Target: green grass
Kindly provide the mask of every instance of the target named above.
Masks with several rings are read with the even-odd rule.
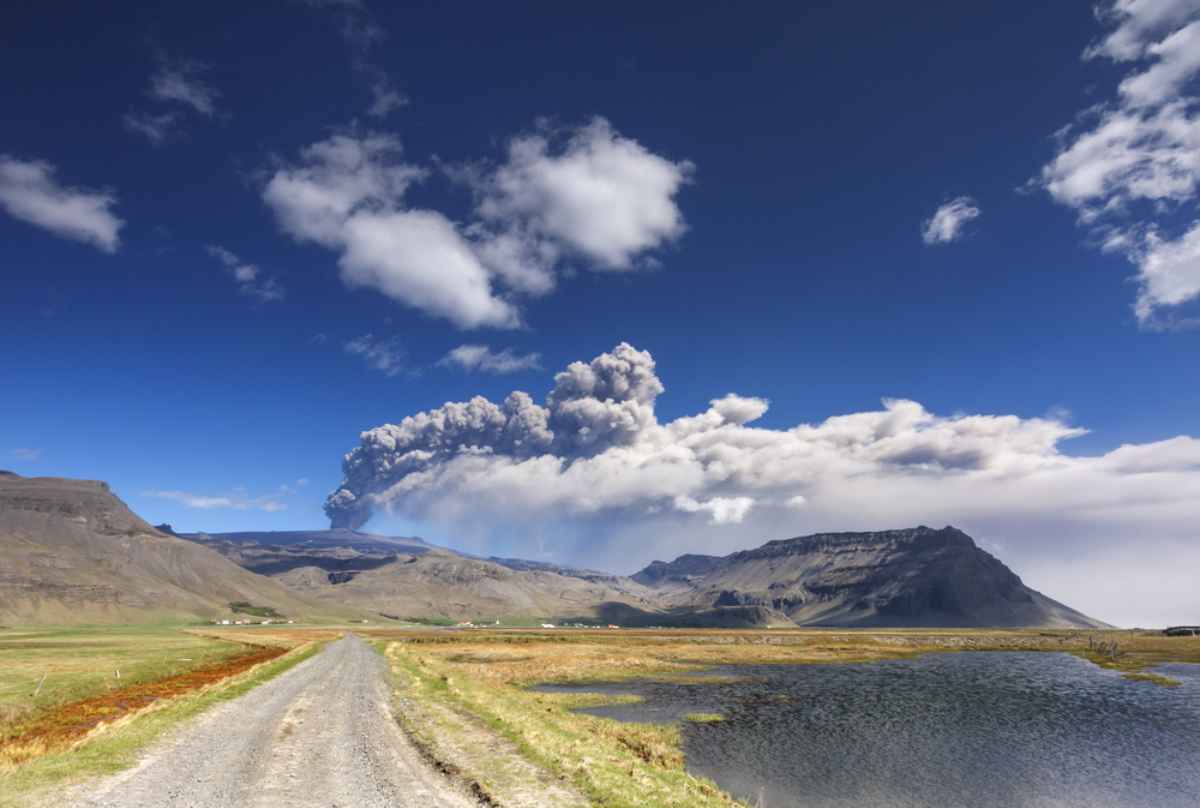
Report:
[[[478,717],[495,732],[512,742],[525,758],[574,784],[594,805],[606,808],[666,808],[670,806],[727,806],[739,804],[710,781],[685,772],[678,726],[618,722],[576,712],[580,707],[637,701],[635,696],[536,693],[500,680],[484,680],[463,675],[451,663],[423,654],[423,650],[402,642],[387,645],[388,657],[412,685],[405,692],[411,698],[463,708]]]
[[[1142,681],[1151,683],[1165,687],[1178,687],[1183,684],[1178,680],[1161,674],[1149,672],[1124,673],[1123,678],[1132,681]]]
[[[689,713],[684,715],[684,720],[696,723],[718,723],[725,720],[721,714],[712,713],[694,712],[696,713]]]
[[[0,808],[17,808],[25,803],[34,793],[89,777],[110,774],[133,765],[140,750],[171,727],[217,704],[237,697],[300,663],[320,650],[320,643],[312,643],[210,688],[178,697],[100,733],[73,750],[48,754],[6,772],[0,770]]]
[[[240,601],[238,602],[232,602],[228,605],[232,611],[236,613],[242,613],[261,618],[280,619],[285,619],[285,617],[276,611],[273,607],[263,606],[258,606],[249,602]]]
[[[217,662],[244,652],[245,645],[184,632],[180,626],[150,626],[146,627],[115,627],[12,629],[0,630],[0,736],[8,728],[22,724],[48,709],[133,684],[160,679]]]

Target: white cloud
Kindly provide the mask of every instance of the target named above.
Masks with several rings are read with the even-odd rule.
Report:
[[[467,371],[480,371],[497,374],[505,374],[541,368],[539,353],[517,354],[509,347],[497,352],[486,345],[464,344],[452,350],[437,363],[441,366],[456,366]]]
[[[518,137],[510,142],[507,161],[478,182],[480,217],[498,226],[502,232],[540,239],[564,250],[584,255],[602,269],[631,270],[640,255],[677,239],[685,230],[684,220],[674,198],[695,170],[690,161],[673,162],[649,151],[636,141],[617,134],[607,120],[598,117],[572,133],[557,147],[543,134]]]
[[[131,110],[122,117],[126,130],[146,138],[153,146],[161,146],[180,134],[188,114],[195,114],[207,118],[214,118],[218,113],[217,103],[222,93],[203,78],[208,69],[207,65],[189,60],[173,60],[160,54],[158,68],[151,77],[146,95],[156,105],[152,108]]]
[[[207,252],[223,264],[234,281],[240,293],[263,302],[275,302],[285,299],[285,291],[281,283],[275,278],[264,273],[256,266],[243,261],[235,254],[219,245],[206,245]]]
[[[207,67],[197,62],[179,62],[174,64],[164,63],[151,78],[148,94],[152,99],[164,102],[173,102],[185,106],[206,117],[213,117],[216,112],[216,103],[221,94],[216,88],[201,78]]]
[[[409,103],[407,96],[400,92],[386,75],[381,74],[371,83],[372,103],[366,113],[373,117],[382,118],[394,111],[401,108]]]
[[[37,462],[41,457],[43,450],[39,448],[26,448],[16,448],[11,451],[12,456],[18,460],[26,462]]]
[[[949,243],[957,240],[963,236],[965,225],[980,216],[981,212],[972,198],[968,196],[960,196],[941,205],[930,218],[922,224],[922,237],[925,244],[929,245]]]
[[[1138,319],[1144,323],[1153,323],[1156,312],[1164,308],[1177,306],[1200,297],[1200,222],[1196,222],[1183,236],[1175,240],[1165,240],[1153,231],[1146,236],[1143,247],[1136,252],[1141,288],[1135,309]]]
[[[127,113],[122,119],[125,126],[129,131],[144,137],[153,145],[158,146],[165,143],[176,133],[180,119],[180,115],[172,111],[157,113],[145,111]]]
[[[341,133],[304,149],[298,165],[278,169],[266,185],[262,194],[286,232],[301,241],[311,241],[339,251],[342,281],[352,288],[373,288],[392,298],[465,327],[493,326],[512,327],[520,323],[515,307],[494,294],[490,276],[453,222],[435,211],[405,210],[402,206],[406,188],[426,175],[423,169],[399,162],[400,146],[396,139],[381,135],[355,136]]]
[[[690,513],[706,512],[710,516],[709,523],[714,525],[741,524],[756,502],[753,498],[744,496],[734,497],[714,497],[705,501],[700,501],[688,496],[681,495],[675,497],[673,501],[674,507],[681,512]]]
[[[1085,58],[1106,57],[1118,62],[1135,60],[1144,56],[1150,44],[1165,32],[1176,28],[1200,11],[1200,0],[1114,0],[1097,8],[1097,16],[1113,28],[1109,35],[1085,51]]]
[[[119,246],[119,231],[125,223],[112,212],[117,197],[111,192],[85,189],[61,185],[55,177],[56,169],[49,163],[37,160],[23,160],[0,153],[0,205],[13,217],[45,229],[62,237],[90,244],[106,252],[115,252]]]
[[[407,371],[407,357],[399,341],[395,338],[379,339],[368,333],[345,343],[343,347],[347,353],[361,357],[370,368],[379,371],[390,378]]]
[[[1106,250],[1122,251],[1137,268],[1140,291],[1134,310],[1142,326],[1163,328],[1180,321],[1176,308],[1200,298],[1200,285],[1196,284],[1196,226],[1186,233],[1170,227],[1175,213],[1195,206],[1200,180],[1200,100],[1191,91],[1200,72],[1200,0],[1116,0],[1101,7],[1098,17],[1112,28],[1108,36],[1085,51],[1086,58],[1107,58],[1130,68],[1118,87],[1115,99],[1089,109],[1080,125],[1063,129],[1058,155],[1042,169],[1039,182],[1053,199],[1078,211],[1080,223],[1094,230]]]
[[[402,161],[399,141],[389,135],[341,133],[303,149],[298,163],[278,167],[263,188],[263,199],[273,210],[282,229],[298,240],[314,242],[338,252],[342,282],[353,288],[367,288],[465,328],[522,326],[516,295],[545,295],[555,287],[557,267],[566,256],[580,256],[605,269],[630,269],[651,250],[680,236],[684,224],[673,197],[690,172],[690,164],[669,162],[614,132],[606,122],[599,119],[571,134],[561,149],[552,149],[546,138],[532,136],[514,139],[507,162],[492,169],[481,166],[453,171],[479,194],[478,220],[462,226],[438,211],[414,209],[404,203],[409,187],[429,176],[425,168]]]
[[[653,409],[661,387],[651,355],[623,344],[613,351],[559,373],[543,406],[519,391],[498,405],[478,396],[362,432],[361,445],[345,457],[343,483],[327,500],[326,509],[336,524],[358,525],[380,508],[432,524],[454,535],[474,533],[504,538],[515,553],[531,525],[552,525],[579,561],[629,568],[672,552],[729,552],[770,539],[828,529],[851,530],[952,523],[1007,549],[1004,560],[1018,569],[1033,568],[1060,586],[1073,574],[1087,575],[1087,558],[1140,546],[1143,571],[1173,566],[1163,548],[1193,541],[1200,516],[1200,439],[1184,435],[1153,443],[1127,445],[1100,455],[1069,455],[1061,444],[1088,431],[1052,418],[986,414],[937,415],[912,400],[885,400],[881,408],[783,428],[754,426],[767,407],[762,399],[725,396],[700,413],[661,423]],[[1083,600],[1072,604],[1116,621],[1134,605]]]
[[[228,509],[243,511],[250,510],[259,510],[267,512],[276,512],[286,510],[288,506],[276,497],[270,495],[252,498],[248,497],[244,491],[236,490],[230,494],[214,495],[197,494],[180,490],[145,490],[142,495],[176,502],[187,508],[203,510]]]

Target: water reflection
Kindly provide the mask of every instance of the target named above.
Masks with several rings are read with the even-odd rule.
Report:
[[[1069,655],[1040,653],[961,653],[869,664],[729,667],[719,671],[749,678],[736,683],[676,684],[645,682],[544,689],[639,694],[645,703],[586,709],[588,713],[624,720],[666,722],[697,712],[723,714],[723,723],[684,725],[684,746],[689,770],[708,777],[752,804],[760,798],[766,807],[845,808],[856,806],[1011,808],[1196,808],[1200,803],[1200,666],[1172,665],[1158,669],[1184,682],[1179,689],[1132,681]]]

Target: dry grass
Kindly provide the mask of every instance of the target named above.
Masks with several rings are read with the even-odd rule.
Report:
[[[237,630],[186,630],[170,627],[106,628],[10,631],[0,632],[0,680],[17,683],[0,696],[0,768],[12,766],[46,754],[71,747],[100,724],[111,724],[161,701],[196,691],[269,661],[306,642],[321,641],[339,635],[337,630],[281,628],[273,631],[267,627]]]
[[[537,693],[525,688],[534,683],[580,683],[648,677],[667,679],[689,677],[715,665],[850,663],[963,650],[1049,651],[1072,653],[1147,681],[1167,685],[1165,678],[1142,670],[1167,661],[1200,662],[1200,638],[1167,638],[1147,632],[944,630],[762,630],[758,631],[686,630],[449,631],[368,629],[362,632],[384,644],[395,668],[403,671],[409,684],[405,695],[420,702],[468,711],[511,742],[530,760],[571,782],[595,804],[605,806],[713,806],[738,804],[710,781],[690,776],[684,769],[678,727],[618,722],[574,712],[581,707],[632,699],[594,694]],[[1115,658],[1102,658],[1094,651],[1101,641],[1120,648]],[[720,716],[696,715],[689,720],[718,721]]]
[[[25,724],[64,704],[107,694],[129,686],[181,674],[193,669],[219,663],[246,650],[241,643],[190,634],[173,627],[101,627],[61,629],[0,630],[0,738],[9,735],[16,726]]]
[[[240,672],[172,697],[160,699],[135,712],[127,713],[115,720],[100,723],[81,739],[64,749],[52,750],[19,765],[0,766],[0,808],[14,808],[31,804],[57,805],[63,803],[62,785],[88,777],[113,773],[134,763],[140,750],[171,727],[196,715],[215,703],[234,698],[310,657],[320,649],[320,643],[306,643]]]

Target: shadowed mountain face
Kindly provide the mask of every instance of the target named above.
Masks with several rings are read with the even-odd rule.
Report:
[[[939,530],[922,526],[910,529],[861,533],[828,533],[770,542],[760,547],[723,557],[683,556],[671,563],[655,562],[633,577],[655,588],[667,608],[738,606],[760,606],[801,625],[860,626],[898,626],[1091,627],[1104,625],[1025,586],[1020,578],[994,557],[977,547],[970,536],[950,526]]]
[[[25,478],[8,472],[0,475],[0,621],[17,624],[48,623],[70,624],[209,619],[231,616],[230,603],[250,603],[295,618],[318,615],[326,608],[307,602],[276,582],[246,571],[210,549],[158,531],[132,513],[104,482],[53,478]]]

